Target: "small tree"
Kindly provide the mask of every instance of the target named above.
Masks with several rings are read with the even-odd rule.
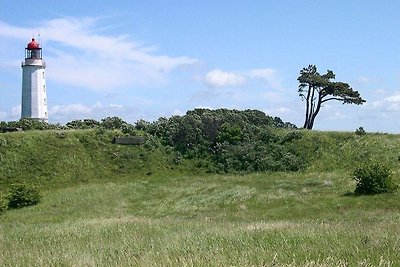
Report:
[[[315,119],[318,114],[319,113],[323,103],[334,100],[341,102],[344,104],[355,104],[359,105],[365,102],[357,91],[353,90],[347,83],[341,82],[334,82],[331,80],[335,79],[335,74],[329,69],[326,74],[319,74],[315,65],[310,65],[306,68],[303,68],[300,72],[300,76],[298,77],[299,85],[298,90],[299,94],[306,103],[306,109],[305,120],[303,128],[312,129],[314,124]]]

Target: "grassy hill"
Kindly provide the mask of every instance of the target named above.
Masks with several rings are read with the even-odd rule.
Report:
[[[92,129],[87,130],[15,132],[0,134],[0,179],[1,191],[5,192],[11,183],[24,181],[39,186],[44,198],[39,205],[16,210],[9,210],[0,215],[0,266],[395,266],[399,266],[400,196],[395,194],[356,197],[350,194],[354,189],[351,173],[360,163],[371,161],[384,162],[392,168],[399,184],[400,135],[368,134],[359,136],[352,133],[303,131],[288,129],[275,129],[274,134],[281,137],[287,147],[307,162],[299,172],[263,172],[227,174],[212,173],[195,159],[180,157],[169,148],[148,142],[142,146],[126,146],[113,144],[111,140],[122,132]],[[295,132],[296,138],[286,138]]]
[[[132,175],[136,177],[157,172],[167,173],[171,168],[168,163],[168,155],[160,149],[150,149],[145,146],[128,146],[116,145],[112,143],[113,137],[123,134],[119,131],[111,131],[95,129],[87,130],[49,131],[38,131],[20,132],[0,134],[0,182],[4,187],[14,182],[29,182],[46,188],[61,187],[93,182],[114,181],[129,179]]]

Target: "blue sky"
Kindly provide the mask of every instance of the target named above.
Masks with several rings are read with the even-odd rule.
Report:
[[[322,74],[329,68],[335,72],[337,81],[347,82],[368,101],[362,106],[348,105],[332,102],[325,103],[316,121],[314,129],[327,130],[353,131],[361,125],[366,131],[400,133],[400,124],[397,119],[400,109],[400,16],[400,1],[345,0],[329,1],[264,0],[242,1],[227,0],[211,1],[162,0],[156,1],[119,0],[107,1],[60,1],[44,0],[37,2],[3,1],[0,11],[0,37],[2,41],[0,68],[0,120],[17,120],[20,116],[22,62],[26,45],[34,35],[41,41],[46,68],[49,110],[49,122],[63,124],[74,119],[93,118],[99,120],[108,116],[117,116],[132,124],[140,119],[152,121],[162,116],[183,115],[186,111],[199,107],[208,108],[257,109],[302,127],[305,106],[297,92],[299,70],[314,63]]]

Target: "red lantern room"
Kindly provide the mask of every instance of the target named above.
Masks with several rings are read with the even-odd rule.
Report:
[[[39,43],[36,42],[35,38],[32,38],[31,42],[29,42],[25,50],[26,52],[25,58],[28,59],[41,59],[42,57],[41,49]]]

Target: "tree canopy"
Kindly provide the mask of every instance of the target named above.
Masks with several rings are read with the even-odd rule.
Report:
[[[334,100],[346,104],[353,104],[360,105],[366,101],[360,96],[359,92],[350,87],[350,85],[344,82],[331,81],[335,79],[335,74],[329,69],[325,74],[321,74],[317,71],[317,67],[314,65],[310,65],[304,68],[300,71],[300,75],[297,79],[300,83],[298,88],[299,96],[306,102],[305,120],[303,128],[312,129],[314,124],[315,119],[318,114],[319,113],[323,103]]]
[[[222,109],[213,110],[205,109],[195,109],[182,116],[174,116],[170,118],[161,118],[156,121],[145,126],[142,130],[158,138],[163,145],[172,149],[180,159],[180,157],[193,160],[197,165],[205,168],[212,172],[255,172],[276,171],[297,171],[303,167],[305,160],[297,152],[291,144],[302,137],[301,133],[296,130],[296,126],[288,122],[284,122],[278,117],[271,117],[260,111],[254,110],[243,110],[245,111]],[[287,129],[280,135],[276,128]]]

